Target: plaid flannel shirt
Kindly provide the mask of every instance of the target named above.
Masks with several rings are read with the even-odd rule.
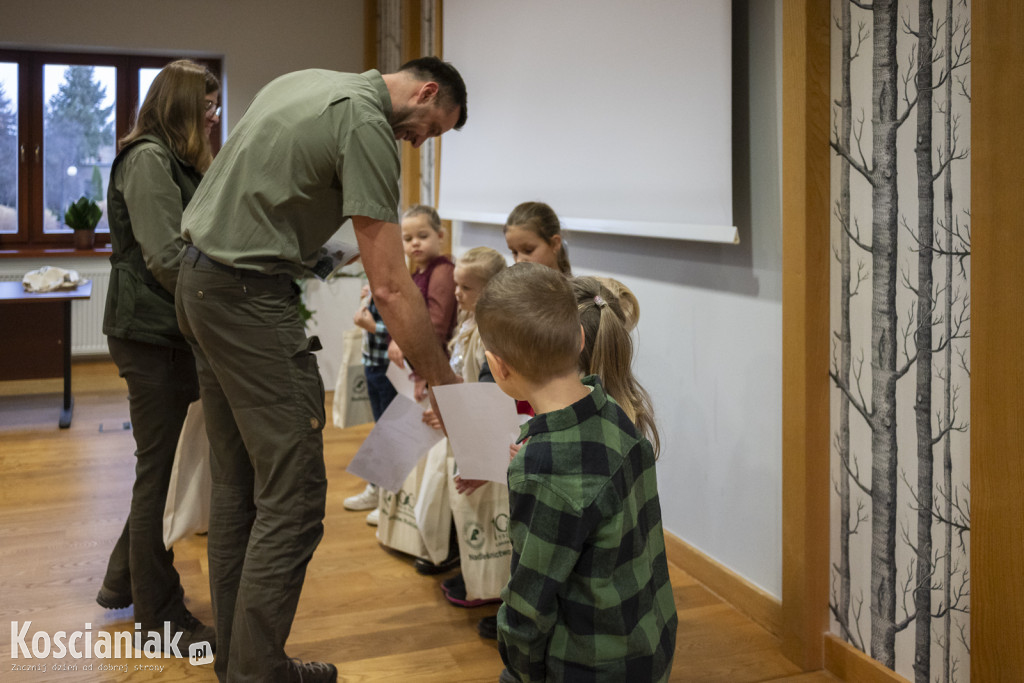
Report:
[[[589,395],[567,408],[536,416],[522,427],[520,440],[530,439],[509,465],[512,544],[511,579],[502,593],[503,604],[498,613],[498,645],[508,671],[523,681],[665,681],[669,677],[675,645],[677,617],[667,566],[653,450],[615,401],[606,395],[596,375],[583,380],[593,389]]]
[[[387,353],[390,340],[390,336],[372,299],[368,305],[368,309],[376,323],[376,329],[374,333],[364,330],[362,352],[362,359],[365,366],[379,367],[388,365],[389,361]]]

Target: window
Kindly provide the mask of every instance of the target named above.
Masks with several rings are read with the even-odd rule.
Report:
[[[0,50],[0,249],[20,251],[70,248],[72,231],[62,223],[65,209],[83,195],[95,200],[105,211],[97,230],[97,244],[107,244],[106,193],[118,139],[129,131],[139,104],[159,69],[177,57]],[[198,60],[205,64],[220,78],[220,61]],[[215,152],[219,148],[219,131],[213,142]]]

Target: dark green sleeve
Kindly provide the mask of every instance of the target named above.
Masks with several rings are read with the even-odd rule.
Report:
[[[545,681],[547,672],[545,661],[547,657],[562,658],[565,653],[549,652],[550,638],[558,617],[559,594],[576,564],[589,531],[581,518],[580,511],[565,494],[550,486],[548,482],[535,475],[514,475],[510,473],[511,526],[510,533],[514,549],[510,580],[502,595],[503,601],[498,621],[500,651],[507,667],[524,681]]]

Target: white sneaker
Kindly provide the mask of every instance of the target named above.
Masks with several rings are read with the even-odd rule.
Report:
[[[355,511],[363,511],[372,509],[377,507],[378,503],[378,487],[372,483],[367,485],[364,491],[357,495],[351,496],[345,499],[343,504],[345,509]]]
[[[376,508],[366,516],[366,522],[367,524],[374,527],[378,526],[380,509]]]

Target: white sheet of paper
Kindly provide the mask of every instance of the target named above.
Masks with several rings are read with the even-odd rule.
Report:
[[[487,382],[438,385],[433,390],[461,477],[468,479],[478,479],[506,483],[509,460],[509,447],[519,436],[520,417],[516,411],[515,401],[503,392],[495,383]]]
[[[422,422],[424,407],[400,394],[393,399],[359,449],[346,469],[350,472],[389,491],[398,491],[421,457],[445,435],[439,430],[435,430]]]
[[[360,255],[358,244],[339,239],[335,236],[322,246],[326,253],[332,260],[333,264],[333,268],[330,274],[332,276],[343,267],[355,261]]]
[[[411,370],[407,365],[398,366],[394,363],[389,363],[386,371],[386,375],[398,394],[408,397],[411,400],[415,401],[415,383],[409,377]]]

